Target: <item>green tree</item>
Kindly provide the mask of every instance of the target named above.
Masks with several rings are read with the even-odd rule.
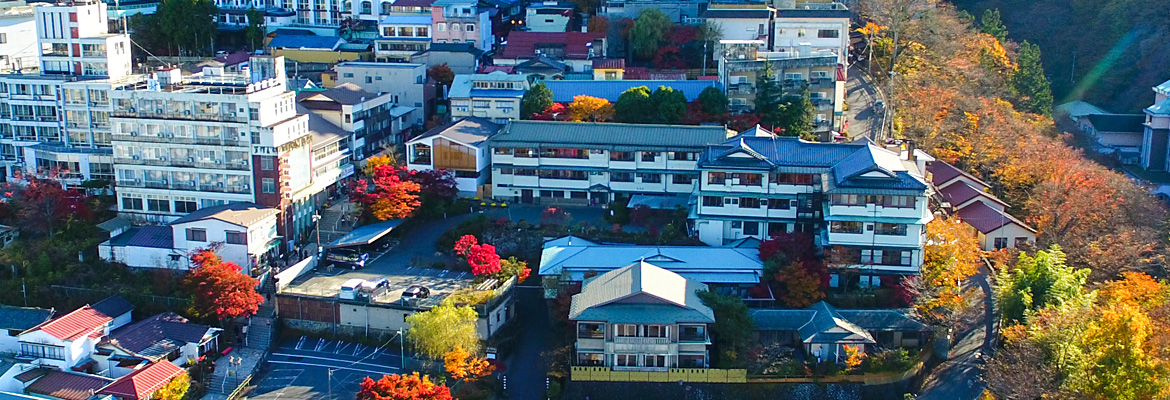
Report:
[[[650,99],[651,104],[656,108],[657,122],[667,124],[677,124],[686,113],[687,101],[685,94],[670,87],[664,86],[660,86],[651,94]]]
[[[1008,31],[1005,25],[1003,24],[1000,12],[998,9],[986,9],[982,15],[980,22],[980,30],[996,38],[1001,44],[1006,43]]]
[[[523,96],[521,102],[521,117],[525,119],[530,118],[534,115],[542,112],[550,107],[554,104],[552,91],[542,82],[531,87]]]
[[[441,359],[443,355],[460,347],[471,353],[478,353],[480,346],[480,342],[477,330],[478,315],[472,307],[466,306],[456,306],[448,301],[428,311],[409,315],[406,320],[410,328],[407,334],[407,338],[418,352],[434,359]]]
[[[783,93],[782,89],[775,79],[776,72],[770,62],[765,62],[762,70],[757,73],[756,86],[756,94],[754,102],[755,109],[755,113],[760,119],[760,123],[765,125],[774,126],[778,124],[781,118],[780,109]]]
[[[728,98],[722,91],[714,87],[708,87],[701,92],[697,98],[703,112],[710,115],[719,116],[726,114],[728,110]]]
[[[641,86],[628,89],[620,95],[614,105],[616,114],[616,121],[630,123],[646,123],[654,116],[655,106],[651,101],[651,90],[646,86]]]
[[[1025,41],[1019,49],[1017,60],[1018,68],[1012,75],[1010,79],[1012,90],[1016,96],[1016,106],[1024,111],[1045,115],[1050,115],[1053,105],[1053,97],[1048,79],[1044,74],[1039,46]]]
[[[716,322],[710,327],[716,351],[714,364],[721,368],[732,368],[744,365],[748,358],[746,353],[755,340],[754,336],[755,328],[746,305],[738,298],[707,291],[701,291],[697,293],[703,303],[713,310]]]
[[[813,128],[815,123],[815,107],[812,103],[810,93],[806,88],[800,96],[790,95],[786,96],[778,108],[780,118],[775,124],[778,129],[775,130],[778,135],[785,136],[793,136],[800,137],[806,140],[816,140],[816,136],[813,132]]]
[[[252,8],[245,13],[248,21],[248,25],[244,30],[244,34],[253,50],[261,47],[266,32],[264,16],[259,10]]]
[[[670,31],[673,25],[669,17],[660,10],[655,8],[648,8],[641,11],[629,33],[629,46],[633,55],[639,59],[646,60],[652,58],[662,45],[666,34]]]
[[[1050,305],[1057,306],[1083,298],[1082,289],[1091,271],[1087,269],[1077,270],[1065,264],[1065,254],[1058,245],[1053,245],[1048,251],[1039,251],[1030,256],[1025,253],[1021,253],[1014,269],[1002,271],[997,279],[997,298],[1004,320],[1026,322],[1030,313]]]
[[[211,45],[218,27],[215,19],[218,13],[218,9],[212,0],[161,0],[154,15],[161,38],[168,48],[173,47],[177,55],[196,54],[203,54]]]

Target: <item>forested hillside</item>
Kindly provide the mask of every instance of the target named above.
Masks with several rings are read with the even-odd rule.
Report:
[[[1152,102],[1151,87],[1170,79],[1170,1],[1158,0],[954,0],[955,5],[973,15],[977,21],[987,9],[999,9],[1011,39],[1017,42],[1028,41],[1039,45],[1046,73],[1051,81],[1056,103],[1081,98],[1113,112],[1137,112]]]

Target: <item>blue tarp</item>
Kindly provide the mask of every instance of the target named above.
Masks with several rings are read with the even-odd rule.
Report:
[[[354,246],[371,244],[387,234],[404,221],[401,219],[395,219],[367,225],[359,227],[324,247],[333,248]]]

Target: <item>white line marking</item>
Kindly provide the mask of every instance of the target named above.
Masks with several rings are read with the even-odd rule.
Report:
[[[374,371],[348,367],[340,367],[327,365],[293,362],[269,360],[268,362],[271,363],[293,365],[311,366],[331,369],[336,370],[346,370],[357,371],[374,374],[385,374],[387,371]],[[397,371],[400,369],[393,367],[382,367],[391,370]]]
[[[272,353],[273,356],[297,357],[323,360],[330,361],[342,362],[360,365],[365,365],[374,367],[397,368],[393,367],[385,366],[377,364],[358,362],[353,361],[334,358],[311,356],[292,354],[276,353]]]

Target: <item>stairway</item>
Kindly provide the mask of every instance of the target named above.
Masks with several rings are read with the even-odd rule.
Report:
[[[257,314],[249,319],[248,331],[246,337],[246,347],[266,352],[270,349],[273,333],[273,328],[272,324],[275,323],[275,311],[273,307],[270,303],[266,302],[259,307]]]
[[[228,354],[217,361],[209,385],[207,389],[208,393],[216,393],[224,395],[230,394],[255,370],[266,354],[265,350],[243,347],[234,349]],[[232,359],[239,359],[239,364],[233,365]]]

